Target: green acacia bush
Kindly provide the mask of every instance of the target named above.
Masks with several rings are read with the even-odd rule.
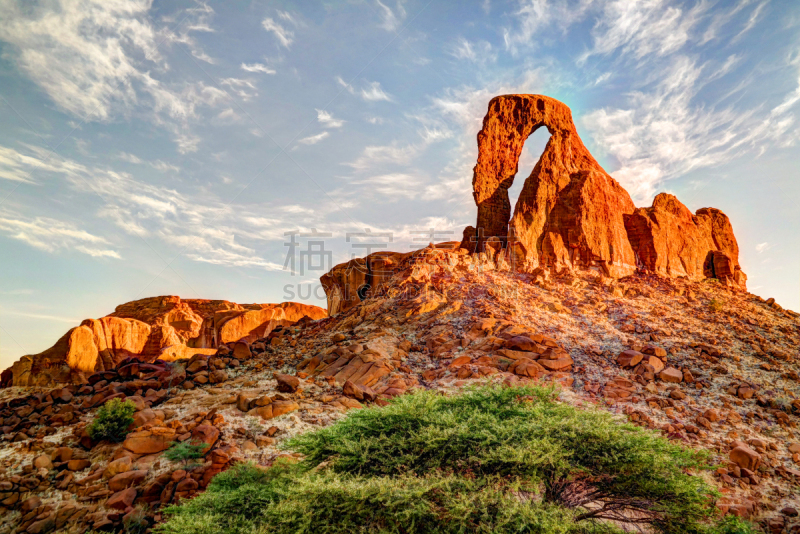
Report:
[[[191,443],[186,441],[184,442],[172,442],[169,447],[163,454],[166,458],[173,462],[183,462],[184,468],[190,469],[195,467],[200,464],[190,463],[190,460],[200,459],[204,457],[204,450],[209,447],[204,443]]]
[[[706,454],[682,448],[649,431],[615,421],[609,414],[579,409],[557,401],[553,390],[536,387],[482,387],[451,397],[423,391],[394,400],[388,407],[359,410],[333,426],[294,438],[285,445],[306,455],[298,464],[279,464],[266,471],[251,465],[241,465],[214,478],[206,493],[189,502],[169,509],[170,519],[157,530],[168,534],[240,533],[493,533],[516,532],[547,533],[617,533],[624,524],[662,533],[746,533],[749,527],[737,520],[713,521],[715,492],[699,477],[687,473],[709,467]]]
[[[87,430],[91,438],[95,440],[107,440],[118,442],[124,440],[128,432],[128,428],[134,421],[133,415],[136,410],[134,403],[130,401],[117,398],[109,401],[99,408],[95,418],[89,426]]]

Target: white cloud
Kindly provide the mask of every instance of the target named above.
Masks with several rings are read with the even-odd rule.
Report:
[[[689,42],[691,38],[690,32],[702,19],[712,4],[700,2],[688,10],[674,5],[666,0],[641,1],[615,0],[603,4],[603,10],[592,31],[594,48],[581,57],[582,61],[595,54],[609,54],[615,51],[640,59],[648,55],[664,56],[676,52]]]
[[[546,0],[518,0],[518,10],[513,13],[511,18],[517,22],[517,26],[513,28],[504,28],[503,33],[505,48],[513,54],[517,54],[520,48],[533,46],[540,33],[550,30],[557,29],[563,31],[573,24],[583,19],[595,0],[554,0],[550,2]]]
[[[611,72],[607,72],[597,77],[594,82],[594,86],[599,85],[607,81],[611,78],[612,74]]]
[[[713,16],[710,23],[703,34],[699,42],[701,45],[717,38],[721,29],[731,21],[734,16],[748,5],[752,3],[753,0],[740,0],[735,7],[731,10],[726,11],[722,10],[717,11]]]
[[[390,200],[400,197],[410,198],[418,198],[424,191],[424,187],[422,182],[418,176],[406,173],[388,173],[360,179],[351,180],[351,184],[361,185],[365,185],[370,194],[384,197]]]
[[[379,117],[369,117],[365,120],[371,124],[375,125],[382,124],[385,122],[383,118]]]
[[[124,152],[120,152],[118,156],[120,160],[135,164],[141,164],[144,162],[140,158],[132,154]]]
[[[233,78],[226,78],[221,80],[221,84],[229,87],[233,92],[244,100],[248,100],[258,95],[255,84],[252,80]]]
[[[760,254],[769,249],[773,247],[767,242],[763,243],[758,244],[755,246],[755,250]]]
[[[0,232],[10,238],[21,241],[37,249],[52,253],[64,250],[74,250],[95,257],[107,257],[120,259],[120,255],[116,251],[106,248],[98,248],[108,245],[108,240],[79,229],[72,224],[47,217],[26,218],[7,212],[0,212]]]
[[[759,151],[767,142],[794,143],[797,139],[796,132],[789,131],[795,119],[788,111],[794,103],[792,95],[766,115],[756,107],[746,108],[740,105],[718,109],[694,101],[695,97],[704,86],[728,70],[733,62],[728,61],[716,70],[711,63],[700,64],[686,56],[677,55],[665,66],[654,80],[652,90],[631,92],[626,108],[603,108],[585,115],[583,122],[599,146],[616,159],[620,166],[611,173],[631,194],[636,202],[646,202],[666,180],[680,176],[696,169],[717,165],[728,161],[749,151]]]
[[[201,139],[198,137],[189,133],[179,133],[175,140],[179,153],[183,155],[197,151]]]
[[[335,119],[332,114],[325,110],[316,109],[317,113],[317,118],[319,123],[328,128],[338,128],[342,127],[345,121],[340,119]]]
[[[371,101],[392,101],[392,97],[383,90],[379,82],[367,82],[366,87],[361,90],[361,95],[364,100]]]
[[[148,162],[148,164],[158,171],[163,172],[169,172],[176,173],[180,172],[180,168],[178,166],[159,160],[157,160]]]
[[[6,49],[7,56],[64,111],[84,121],[109,121],[119,115],[129,115],[134,111],[149,111],[152,121],[168,129],[178,138],[196,116],[195,111],[198,105],[214,105],[213,90],[201,83],[188,84],[181,81],[164,82],[161,78],[169,69],[169,64],[162,54],[161,45],[176,44],[187,47],[195,57],[208,59],[196,45],[191,33],[210,31],[208,20],[214,12],[206,5],[185,10],[179,14],[185,21],[181,30],[171,31],[166,20],[156,24],[150,16],[151,1],[141,0],[54,0],[44,5],[33,5],[22,0],[3,0],[0,4],[3,14],[0,18],[0,39],[9,45]]]
[[[273,19],[268,17],[262,21],[262,27],[269,32],[273,33],[280,44],[285,48],[289,48],[294,39],[294,32],[290,30]]]
[[[37,293],[37,291],[32,289],[13,289],[15,290],[1,291],[0,290],[0,294],[13,296],[20,295],[31,295]]]
[[[732,41],[738,41],[741,37],[755,26],[759,20],[762,12],[768,1],[764,1],[755,7],[742,30],[734,37]]]
[[[314,135],[298,140],[298,143],[300,143],[308,145],[312,145],[317,143],[327,138],[330,134],[326,131],[321,132],[321,133]]]
[[[341,86],[351,94],[355,94],[355,89],[348,83],[342,78],[339,76],[335,77],[337,84]]]
[[[176,173],[180,171],[180,168],[172,164],[167,163],[161,160],[147,161],[143,160],[135,155],[124,152],[120,152],[117,157],[120,160],[139,165],[146,164],[161,172],[172,172]]]
[[[45,314],[31,313],[13,310],[7,308],[0,311],[1,314],[18,316],[30,318],[47,320],[67,323],[75,325],[80,322],[80,319],[49,315]]]
[[[368,146],[364,148],[361,155],[355,161],[345,164],[355,169],[362,171],[370,170],[379,165],[387,164],[400,165],[408,164],[419,152],[420,147],[413,145],[399,146],[391,145],[385,146]]]
[[[255,63],[251,64],[242,63],[240,67],[243,71],[249,72],[269,74],[276,74],[276,70],[271,68],[264,64],[259,63]]]
[[[103,167],[86,167],[68,160],[38,166],[44,184],[49,177],[79,193],[102,199],[104,204],[95,214],[99,219],[96,223],[108,229],[108,221],[125,233],[148,240],[160,240],[191,260],[218,265],[279,270],[283,268],[263,250],[264,243],[282,244],[285,240],[283,232],[298,229],[297,217],[302,216],[303,225],[322,227],[330,214],[352,205],[346,199],[314,198],[308,205],[275,203],[250,207],[220,202],[205,190],[191,196],[170,188],[135,179],[135,175]],[[23,241],[40,249],[54,251],[68,249],[98,257],[118,257],[118,253],[109,246],[106,239],[50,218],[25,217],[15,214],[0,213],[0,234]],[[27,171],[37,167],[48,152],[41,147],[27,146],[27,153],[14,156]],[[93,214],[86,213],[81,220],[89,222]],[[228,177],[222,177],[223,183],[232,183]],[[16,152],[1,145],[0,150]],[[265,209],[272,217],[264,217]]]
[[[493,62],[496,60],[496,56],[493,52],[491,44],[486,41],[480,41],[473,43],[462,37],[461,36],[450,49],[448,53],[457,59],[469,61],[475,63],[482,63]]]
[[[396,6],[394,10],[379,0],[375,0],[381,16],[382,21],[380,27],[388,31],[395,32],[401,25],[406,16],[406,12],[404,6],[405,1],[399,0],[396,2]]]

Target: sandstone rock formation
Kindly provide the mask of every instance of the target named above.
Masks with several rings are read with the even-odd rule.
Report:
[[[715,208],[703,208],[694,215],[672,195],[658,195],[651,208],[636,209],[628,193],[602,169],[583,144],[576,130],[569,108],[561,102],[542,95],[504,95],[492,98],[478,138],[479,154],[473,177],[473,193],[478,209],[476,226],[465,229],[461,247],[471,252],[486,252],[495,257],[501,252],[513,270],[531,271],[541,266],[550,269],[595,269],[612,278],[620,278],[633,274],[639,267],[667,277],[718,278],[744,290],[746,278],[738,263],[738,247],[728,217]],[[540,127],[546,127],[551,135],[544,152],[524,184],[512,216],[508,193],[518,170],[518,162],[525,140]]]
[[[478,211],[476,228],[466,232],[462,246],[472,252],[481,251],[486,240],[495,236],[508,245],[510,258],[521,268],[534,268],[540,265],[599,267],[610,276],[617,278],[633,273],[636,267],[633,252],[626,236],[623,215],[632,213],[635,207],[628,193],[602,169],[583,144],[576,130],[569,107],[556,100],[542,95],[505,95],[493,98],[478,137],[479,154],[473,177],[473,192]],[[508,193],[518,169],[519,159],[525,140],[535,131],[544,125],[551,135],[543,154],[525,183],[512,217]]]
[[[143,361],[170,360],[188,358],[195,354],[215,354],[219,345],[243,340],[249,342],[266,335],[279,325],[287,326],[306,316],[316,320],[326,316],[326,312],[319,307],[289,302],[278,304],[253,304],[243,305],[221,300],[188,299],[183,300],[176,296],[163,296],[138,300],[118,306],[113,313],[99,319],[88,319],[66,333],[54,346],[39,354],[24,356],[3,374],[2,384],[18,386],[43,386],[62,383],[82,383],[89,374],[113,368],[126,358],[135,357]]]
[[[673,195],[662,193],[656,196],[650,208],[639,208],[632,214],[625,216],[625,224],[630,241],[639,261],[646,270],[668,277],[686,277],[693,280],[705,278],[718,278],[741,288],[745,287],[746,277],[738,263],[738,245],[728,218],[723,212],[713,208],[702,208],[694,215]]]
[[[388,252],[382,251],[373,253],[363,258],[357,258],[336,266],[320,278],[321,283],[326,293],[328,305],[327,311],[330,316],[352,308],[368,297],[384,294],[388,288],[387,283],[407,258],[420,257],[426,254],[428,249],[406,253]],[[433,245],[434,249],[452,250],[459,248],[459,242],[445,242]]]

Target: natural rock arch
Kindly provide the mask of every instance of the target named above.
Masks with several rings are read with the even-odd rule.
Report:
[[[530,267],[546,264],[559,268],[563,266],[598,266],[608,275],[619,277],[635,272],[635,258],[625,231],[623,215],[632,213],[635,208],[627,192],[602,169],[583,144],[574,125],[570,109],[564,104],[552,98],[541,95],[502,95],[491,100],[478,138],[479,156],[473,175],[473,194],[478,210],[476,226],[466,229],[462,246],[472,251],[481,251],[486,240],[499,241],[508,246],[510,259]],[[542,155],[524,185],[512,217],[508,192],[518,171],[519,159],[526,139],[535,131],[544,126],[549,130],[550,138]]]

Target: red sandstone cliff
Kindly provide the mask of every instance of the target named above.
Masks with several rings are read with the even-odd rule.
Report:
[[[306,316],[316,320],[326,316],[326,311],[319,307],[289,302],[278,304],[238,304],[222,300],[189,299],[183,300],[176,296],[163,296],[138,300],[118,306],[113,313],[98,319],[87,319],[60,338],[54,346],[39,354],[24,356],[3,374],[3,385],[26,386],[43,386],[61,383],[82,383],[88,374],[113,368],[121,361],[129,357],[136,357],[143,361],[166,360],[188,358],[195,354],[214,354],[220,344],[243,340],[250,342],[267,335],[277,326],[291,324]]]

